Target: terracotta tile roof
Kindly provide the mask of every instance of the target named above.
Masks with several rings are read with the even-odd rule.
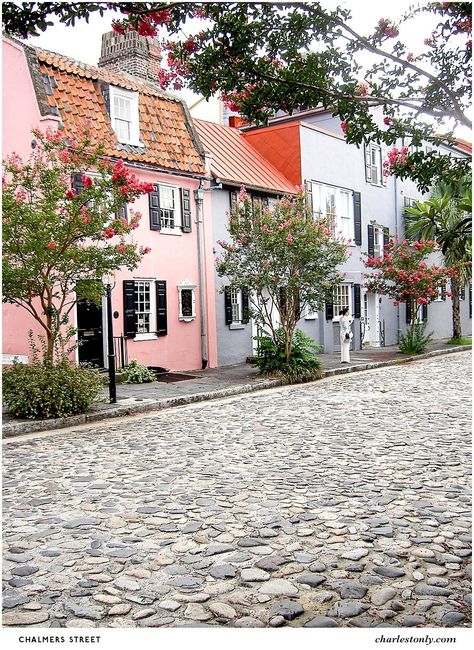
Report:
[[[255,149],[247,142],[244,135],[237,129],[201,120],[193,120],[205,150],[212,155],[211,166],[212,174],[223,182],[227,181],[233,184],[242,184],[248,188],[267,190],[282,193],[295,192],[294,185],[284,176]]]
[[[158,86],[141,81],[126,74],[119,74],[78,62],[61,55],[34,48],[41,73],[51,78],[47,98],[52,111],[58,110],[67,134],[76,136],[88,128],[94,140],[103,143],[107,155],[147,164],[166,169],[198,174],[205,174],[204,162],[200,145],[184,106],[180,100],[164,93]],[[140,138],[145,147],[119,144],[113,131],[101,87],[107,88],[108,84],[139,93]]]

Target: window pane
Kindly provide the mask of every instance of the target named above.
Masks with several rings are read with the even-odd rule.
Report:
[[[135,301],[136,323],[136,329],[137,333],[151,333],[152,315],[151,311],[152,307],[151,302],[151,282],[147,281],[135,281]]]
[[[232,322],[240,322],[241,320],[240,298],[241,294],[240,290],[236,289],[231,289],[230,296],[231,300],[232,312]]]
[[[183,317],[193,317],[192,300],[192,289],[181,289],[181,309]]]
[[[160,186],[160,206],[161,224],[162,228],[167,228],[171,229],[175,227],[175,217],[176,213],[175,204],[175,188],[164,186]]]

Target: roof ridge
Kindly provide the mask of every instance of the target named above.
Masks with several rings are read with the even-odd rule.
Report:
[[[41,62],[52,67],[56,67],[71,74],[88,73],[90,78],[110,83],[113,85],[129,87],[134,85],[136,90],[152,95],[156,96],[169,101],[183,103],[183,99],[177,96],[162,90],[159,85],[128,73],[111,71],[106,68],[104,68],[79,61],[61,53],[23,43],[27,47],[31,48]],[[67,70],[67,67],[77,68],[77,71],[71,70]],[[55,58],[59,59],[57,61],[51,60]]]

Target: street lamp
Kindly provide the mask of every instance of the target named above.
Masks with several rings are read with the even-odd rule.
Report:
[[[115,358],[113,330],[112,299],[112,290],[115,285],[115,279],[114,275],[106,275],[103,279],[106,289],[107,315],[107,333],[108,363],[109,385],[109,395],[110,403],[117,403],[116,392]]]

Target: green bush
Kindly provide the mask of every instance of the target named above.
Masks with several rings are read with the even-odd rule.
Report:
[[[156,375],[150,370],[145,366],[138,363],[137,359],[132,359],[128,365],[124,367],[122,372],[125,376],[125,380],[124,383],[133,384],[145,383],[154,381],[156,379]]]
[[[289,361],[286,360],[285,351],[285,334],[283,328],[276,331],[276,341],[268,336],[255,337],[259,345],[258,356],[253,358],[252,365],[259,367],[259,374],[281,377],[290,383],[295,383],[311,381],[322,377],[322,364],[314,354],[321,349],[312,339],[308,337],[301,331],[297,330],[293,337],[291,353]]]
[[[433,332],[426,334],[424,332],[426,326],[423,322],[415,325],[414,330],[410,329],[404,334],[400,334],[399,348],[402,353],[409,354],[419,354],[423,352],[432,338]]]
[[[44,365],[36,362],[31,365],[15,364],[10,368],[3,371],[3,398],[9,413],[18,418],[38,419],[63,417],[86,412],[104,387],[99,371],[88,368],[77,367],[65,359],[54,365]]]

